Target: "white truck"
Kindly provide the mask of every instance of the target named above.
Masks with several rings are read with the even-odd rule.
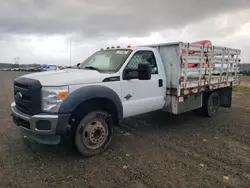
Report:
[[[14,82],[14,95],[15,101],[11,105],[13,120],[27,136],[42,144],[58,144],[62,136],[69,136],[80,153],[86,157],[94,156],[104,151],[110,143],[114,129],[114,125],[118,125],[125,118],[153,111],[160,110],[176,114],[198,109],[202,111],[207,116],[211,117],[215,115],[219,107],[231,107],[232,87],[238,83],[238,65],[240,61],[240,50],[223,47],[209,46],[181,42],[171,43],[124,48],[114,47],[98,51],[79,64],[77,69],[69,69],[29,74],[18,77]]]
[[[48,65],[47,67],[42,70],[47,71],[59,70],[57,69],[59,68],[55,65]]]

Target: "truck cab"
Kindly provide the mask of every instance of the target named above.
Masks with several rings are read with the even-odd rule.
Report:
[[[183,50],[186,50],[185,58],[188,58],[188,51],[198,49],[191,49],[186,43],[176,43],[157,45],[122,48],[111,48],[104,50],[100,50],[89,57],[80,64],[77,69],[69,69],[29,74],[19,77],[14,82],[14,95],[15,101],[11,105],[13,120],[27,136],[42,144],[58,144],[62,136],[69,136],[81,154],[86,157],[93,156],[102,152],[107,148],[111,140],[114,129],[114,125],[118,125],[121,121],[124,118],[158,110],[162,110],[176,114],[195,109],[202,108],[206,111],[208,116],[213,116],[217,111],[219,105],[230,106],[231,101],[226,99],[231,95],[231,84],[236,78],[236,74],[233,80],[227,80],[230,85],[225,86],[225,80],[222,85],[228,89],[212,93],[208,83],[202,83],[201,76],[208,73],[201,73],[205,68],[200,66],[206,61],[200,60],[198,68],[188,75],[189,64],[195,62],[187,62],[184,66],[185,73],[183,76]],[[202,47],[198,45],[200,53],[203,53]],[[219,80],[217,85],[220,90],[221,88]],[[210,71],[209,76],[214,75]],[[194,47],[198,47],[193,43]]]

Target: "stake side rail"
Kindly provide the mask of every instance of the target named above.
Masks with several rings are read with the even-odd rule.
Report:
[[[180,46],[181,50],[180,60],[181,58],[180,80],[180,84],[177,89],[180,93],[178,91],[178,95],[181,96],[188,94],[195,93],[202,91],[211,90],[231,86],[231,82],[233,85],[237,85],[239,80],[238,75],[240,58],[241,50],[217,46],[204,46],[196,44],[183,43]]]

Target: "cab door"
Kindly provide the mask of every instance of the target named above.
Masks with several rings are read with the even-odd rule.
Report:
[[[123,75],[125,69],[137,69],[139,63],[146,61],[151,65],[151,70],[152,75],[150,80],[140,80],[137,78],[130,79],[128,80],[121,76],[121,98],[123,106],[124,117],[128,117],[157,110],[162,109],[165,103],[165,87],[163,87],[163,76],[159,74],[158,67],[155,56],[153,51],[149,50],[141,50],[135,52],[127,64],[123,71]]]

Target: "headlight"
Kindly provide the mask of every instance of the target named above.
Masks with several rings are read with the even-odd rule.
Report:
[[[68,86],[62,86],[58,87],[42,87],[42,107],[43,111],[52,112],[57,112],[59,109],[62,102],[67,96],[69,92],[68,90]]]

